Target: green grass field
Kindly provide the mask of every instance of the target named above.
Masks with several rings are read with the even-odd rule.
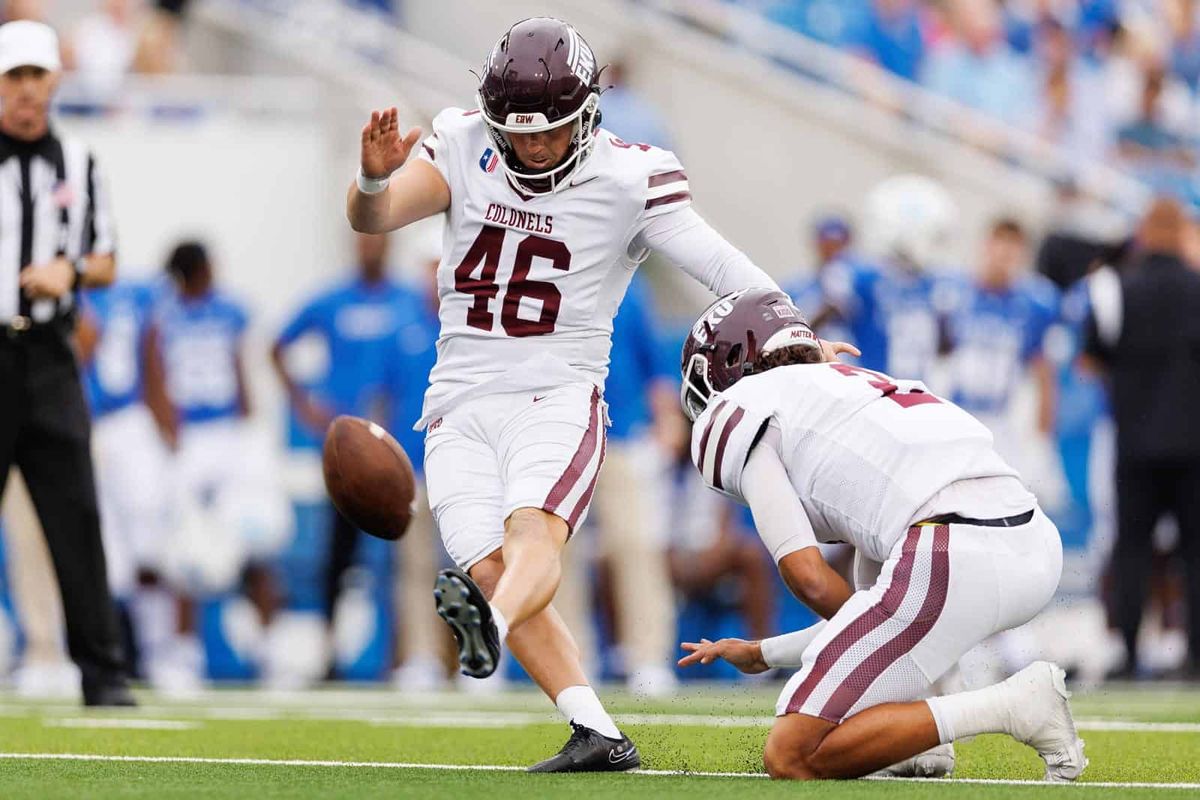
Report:
[[[1077,786],[1040,785],[1041,763],[1033,752],[1002,737],[987,736],[959,746],[955,778],[935,781],[862,781],[800,785],[772,783],[761,777],[760,756],[775,688],[695,687],[668,701],[641,701],[619,692],[605,692],[605,700],[642,751],[645,769],[641,774],[562,776],[526,775],[519,768],[553,753],[568,733],[539,695],[526,691],[486,696],[455,694],[404,695],[390,691],[346,689],[288,694],[219,689],[191,702],[168,702],[145,693],[139,710],[87,713],[70,704],[26,703],[0,693],[0,799],[9,800],[140,798],[203,798],[245,800],[282,797],[383,798],[431,797],[534,798],[728,797],[919,798],[1040,798],[1065,793],[1073,797],[1167,798],[1200,797],[1200,689],[1107,689],[1077,696],[1073,702],[1092,763]]]

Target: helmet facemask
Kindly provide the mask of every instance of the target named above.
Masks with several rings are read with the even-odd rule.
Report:
[[[598,92],[593,91],[579,109],[565,119],[551,124],[544,121],[544,115],[538,114],[509,116],[541,117],[542,122],[518,125],[498,122],[489,117],[481,96],[477,95],[477,103],[481,111],[490,138],[501,156],[500,163],[508,178],[516,183],[525,193],[537,196],[551,194],[569,185],[570,180],[582,166],[594,147],[600,116]],[[536,133],[555,129],[565,125],[573,125],[571,142],[564,156],[558,164],[544,171],[532,171],[521,162],[510,140],[511,133]]]
[[[692,423],[705,411],[713,394],[714,390],[708,375],[708,361],[703,351],[692,354],[686,368],[683,372],[680,396],[680,401],[685,415]]]

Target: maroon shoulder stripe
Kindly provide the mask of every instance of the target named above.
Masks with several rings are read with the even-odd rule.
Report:
[[[578,482],[584,470],[595,452],[599,430],[599,388],[594,388],[591,399],[589,415],[589,424],[567,469],[552,488],[543,505],[544,510],[551,513],[557,513],[559,506]]]
[[[580,517],[590,503],[605,457],[607,436],[603,429],[600,433],[601,438],[599,458],[588,485],[567,521],[570,530],[574,531]]]
[[[708,445],[712,432],[714,424],[727,402],[723,399],[714,409],[700,441],[698,457],[696,467],[703,473],[706,457]]]
[[[690,200],[691,196],[690,191],[681,191],[671,194],[656,198],[648,199],[645,204],[644,209],[649,209],[659,205],[686,200]]]
[[[470,116],[480,114],[480,109],[474,109],[463,112],[462,116],[467,117],[465,116]]]
[[[797,713],[815,688],[846,651],[868,634],[889,619],[893,610],[898,608],[908,590],[921,531],[920,526],[914,526],[909,529],[903,548],[903,554],[893,573],[892,581],[881,600],[869,608],[829,642],[818,656],[809,674],[794,693],[786,709],[788,713]]]
[[[726,446],[733,431],[741,421],[746,413],[739,405],[730,416],[717,442],[714,462],[713,481],[715,488],[724,489],[721,477],[721,469]]]
[[[653,188],[670,183],[688,180],[685,172],[680,170],[652,175],[648,178],[648,184],[649,188]]]
[[[428,155],[431,160],[435,160],[435,154],[432,148],[427,144],[422,144],[423,148]]]
[[[935,527],[930,580],[927,593],[915,618],[906,628],[870,655],[849,674],[831,696],[819,715],[829,721],[840,722],[882,673],[898,659],[913,649],[930,631],[940,616],[947,597],[950,567],[948,550],[949,528],[946,524]]]

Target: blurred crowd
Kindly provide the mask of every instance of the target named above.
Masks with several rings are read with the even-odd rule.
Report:
[[[190,0],[96,0],[92,9],[65,27],[57,17],[53,3],[46,0],[7,0],[0,5],[0,21],[31,20],[53,24],[61,29],[62,59],[65,69],[72,74],[60,107],[64,113],[97,113],[118,100],[128,75],[161,75],[180,71],[185,67],[181,38]]]
[[[1083,162],[1114,162],[1155,188],[1200,203],[1196,150],[1200,126],[1200,5],[1193,0],[728,0],[765,15],[770,20],[880,66],[886,71],[1062,148],[1069,157]]]

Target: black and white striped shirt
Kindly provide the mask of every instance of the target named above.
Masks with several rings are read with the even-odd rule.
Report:
[[[82,256],[93,253],[108,254],[116,250],[110,204],[93,155],[84,144],[52,133],[30,143],[0,133],[0,326],[23,317],[35,323],[46,323],[74,308],[74,292],[56,301],[43,299],[32,302],[19,288],[19,272],[26,266],[43,264],[61,255],[73,263]]]

